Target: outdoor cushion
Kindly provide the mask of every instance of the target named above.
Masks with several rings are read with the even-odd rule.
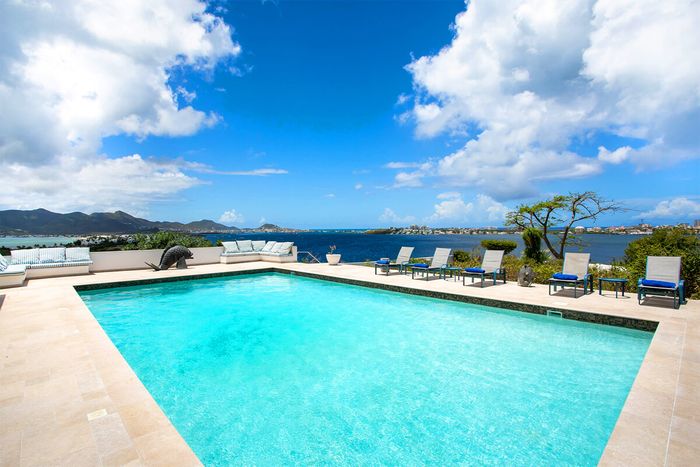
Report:
[[[9,264],[1,254],[0,256],[0,271],[4,271],[9,265]]]
[[[39,259],[40,263],[56,263],[65,261],[65,250],[64,246],[59,248],[39,248]]]
[[[5,269],[0,271],[0,275],[7,275],[5,276],[14,275],[19,275],[24,274],[26,270],[26,266],[21,264],[9,264]]]
[[[466,273],[467,272],[478,273],[485,273],[485,270],[481,268],[472,267],[470,268],[465,268]]]
[[[235,241],[231,241],[229,242],[222,242],[222,244],[224,248],[224,253],[235,253],[239,251],[238,245]]]
[[[428,264],[424,263],[416,263],[411,265],[411,266],[417,268],[428,268]]]
[[[672,289],[676,288],[676,284],[672,282],[670,282],[655,280],[653,280],[646,279],[642,280],[642,286],[655,287],[668,288]]]
[[[277,242],[275,241],[268,241],[262,249],[261,251],[264,252],[270,252]]]
[[[256,241],[252,241],[252,243],[253,251],[254,251],[258,252],[262,250],[266,243],[264,240],[254,240]]]
[[[278,243],[272,251],[280,253],[284,255],[289,253],[290,255],[293,244],[293,242],[284,242],[280,244]]]
[[[272,248],[270,251],[273,252],[280,252],[283,247],[284,243],[282,242],[277,242]]]
[[[572,281],[574,280],[578,280],[578,278],[576,275],[559,273],[555,273],[553,276],[554,279],[564,280],[568,280]]]
[[[239,250],[242,252],[252,252],[253,250],[252,241],[250,240],[238,240],[237,242]]]
[[[386,265],[390,264],[390,261],[388,260],[379,260],[375,261],[375,264],[380,265]]]
[[[12,264],[39,264],[39,249],[21,249],[19,250],[12,250],[11,253],[12,260]]]
[[[65,248],[65,261],[69,262],[90,261],[90,255],[88,247],[74,247],[70,248]]]

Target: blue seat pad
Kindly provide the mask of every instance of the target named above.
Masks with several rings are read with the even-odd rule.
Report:
[[[388,260],[377,260],[375,263],[375,264],[380,265],[386,265],[390,264],[390,261]]]
[[[576,275],[559,273],[555,273],[553,276],[554,279],[565,280],[577,280],[578,278]]]
[[[425,263],[416,263],[411,265],[411,266],[417,268],[428,268],[429,265]]]
[[[480,273],[485,273],[485,270],[481,268],[472,267],[470,268],[465,268],[466,273],[467,272]]]
[[[643,286],[655,287],[668,288],[672,289],[676,288],[676,284],[672,282],[654,280],[645,279],[641,281]]]

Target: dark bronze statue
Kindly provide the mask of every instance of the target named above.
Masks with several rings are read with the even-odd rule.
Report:
[[[156,271],[165,270],[176,264],[177,269],[187,269],[186,259],[193,259],[193,254],[189,249],[180,245],[175,245],[175,246],[165,249],[161,257],[159,266],[157,266],[148,262],[145,263]]]

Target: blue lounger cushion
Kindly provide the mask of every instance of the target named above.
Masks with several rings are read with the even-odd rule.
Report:
[[[425,263],[417,263],[410,265],[415,268],[428,268],[429,265]]]
[[[553,276],[554,279],[565,280],[569,281],[578,280],[578,276],[570,274],[556,273]]]
[[[654,280],[645,279],[641,281],[643,286],[653,287],[657,287],[673,289],[676,288],[676,284],[672,282]]]
[[[471,267],[473,268],[465,268],[466,273],[467,272],[478,273],[485,273],[485,270],[481,268]]]
[[[387,265],[391,262],[388,260],[377,260],[375,263],[375,264],[380,265]]]

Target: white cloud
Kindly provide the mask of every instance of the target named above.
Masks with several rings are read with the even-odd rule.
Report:
[[[700,217],[700,202],[694,201],[685,197],[678,197],[673,199],[661,201],[650,211],[644,212],[636,217],[643,218],[675,218],[688,220],[692,220]]]
[[[328,193],[324,195],[325,198],[332,199],[336,197],[337,196],[333,193]]]
[[[230,226],[236,224],[242,224],[245,220],[243,215],[234,209],[230,210],[226,211],[219,217],[219,222]]]
[[[604,162],[615,164],[619,164],[629,159],[629,156],[632,151],[632,148],[628,146],[624,146],[617,149],[613,151],[609,151],[608,149],[603,146],[598,147],[598,159]]]
[[[354,185],[354,189],[356,190],[360,190],[365,186],[361,183],[357,183]]]
[[[394,178],[395,178],[394,183],[390,188],[421,187],[423,184],[423,178],[430,175],[434,168],[432,162],[429,161],[425,162],[389,162],[383,167],[391,169],[405,169],[414,168],[417,170],[409,171],[402,171],[397,173]]]
[[[462,196],[459,192],[446,192],[438,195],[437,198],[440,202],[434,205],[434,211],[432,215],[426,218],[426,222],[435,222],[440,223],[444,221],[448,221],[461,224],[487,222],[501,224],[504,220],[509,208],[486,195],[478,194],[475,201],[465,202]]]
[[[156,161],[144,159],[138,154],[117,158],[94,157],[87,159],[67,156],[59,157],[54,164],[33,167],[15,163],[7,164],[3,167],[3,185],[0,191],[0,205],[9,206],[18,209],[30,209],[41,207],[57,211],[85,210],[89,212],[105,210],[110,211],[119,209],[134,212],[143,212],[144,206],[153,201],[171,199],[176,193],[201,183],[198,179],[185,174],[180,166],[175,161]]]
[[[436,55],[418,58],[408,65],[419,97],[413,109],[417,136],[430,137],[446,131],[458,136],[476,128],[477,135],[468,140],[463,147],[437,162],[437,175],[453,186],[475,187],[502,200],[535,194],[538,180],[591,176],[603,170],[603,162],[618,163],[628,159],[642,169],[692,157],[700,157],[700,136],[695,123],[700,116],[700,55],[695,52],[700,39],[700,7],[688,0],[653,1],[649,0],[505,0],[497,3],[475,0],[456,18],[454,39]],[[572,139],[602,133],[641,138],[647,144],[636,151],[626,147],[605,149],[597,158],[581,156],[568,149]]]
[[[420,167],[422,163],[418,162],[405,162],[396,161],[392,162],[389,162],[383,166],[385,167],[383,168],[394,169],[399,169],[416,168]]]
[[[145,205],[151,200],[165,197],[199,182],[181,172],[174,161],[164,173],[162,164],[132,156],[110,159],[100,155],[102,138],[124,133],[142,139],[151,135],[184,137],[221,120],[217,114],[196,109],[189,104],[197,97],[194,91],[172,82],[174,69],[211,70],[219,63],[239,54],[241,49],[231,38],[231,29],[219,18],[206,12],[206,3],[197,0],[114,1],[81,0],[49,2],[3,2],[0,6],[0,28],[3,46],[0,50],[0,106],[13,112],[0,112],[0,172],[39,177],[51,174],[50,178],[27,181],[5,178],[4,192],[23,192],[22,200],[2,202],[13,207],[32,199],[33,208],[46,201],[45,207],[72,206],[85,209]],[[96,187],[113,185],[110,180],[83,180],[84,184],[68,183],[52,197],[44,198],[46,187],[56,180],[57,185],[88,169],[100,174],[111,171],[112,178],[123,182],[121,191]],[[134,185],[125,178],[135,166],[141,166],[145,174],[168,175],[170,183],[153,183],[154,189],[136,188],[137,194],[125,193]],[[87,191],[85,185],[100,192]]]
[[[407,224],[411,223],[415,221],[415,217],[409,215],[405,216],[401,216],[396,213],[390,208],[385,208],[383,212],[378,219],[379,221],[388,223],[394,225],[400,225]]]
[[[410,97],[410,96],[404,93],[401,93],[397,98],[396,103],[395,105],[399,106],[404,104],[409,101]]]

